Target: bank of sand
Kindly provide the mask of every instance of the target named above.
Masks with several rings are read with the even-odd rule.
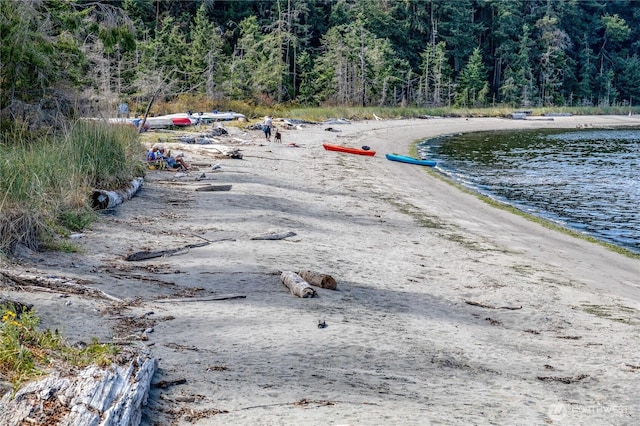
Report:
[[[83,254],[34,254],[25,260],[26,269],[40,274],[73,277],[133,303],[119,308],[107,301],[38,293],[3,293],[34,302],[46,326],[63,330],[70,339],[124,337],[153,328],[147,339],[133,344],[148,347],[160,362],[154,382],[186,379],[186,383],[152,390],[143,418],[143,425],[300,425],[635,424],[640,416],[640,262],[489,206],[415,166],[385,160],[386,152],[406,153],[414,140],[437,135],[480,130],[595,127],[640,125],[638,117],[555,117],[553,121],[488,118],[374,121],[328,126],[319,125],[283,131],[283,144],[264,144],[261,132],[232,129],[227,142],[241,149],[244,159],[216,159],[208,146],[180,145],[188,160],[221,165],[217,171],[207,166],[178,179],[171,172],[150,172],[139,195],[110,212],[78,241]],[[338,282],[338,291],[317,289],[318,297],[304,299],[292,296],[280,280],[281,270],[308,270],[331,274]],[[123,257],[136,251],[170,249],[205,241],[213,243],[170,256],[137,262],[126,262]],[[366,144],[378,152],[374,158],[324,151],[323,142],[359,147]],[[201,297],[239,295],[245,298],[210,301],[157,302],[160,297]],[[253,240],[266,232],[295,232],[295,236],[280,240]],[[209,184],[231,184],[231,191],[203,192],[194,189]]]

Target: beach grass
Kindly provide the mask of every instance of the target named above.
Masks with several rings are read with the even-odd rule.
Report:
[[[68,231],[79,231],[87,227],[96,217],[90,204],[92,189],[97,188],[110,190],[120,188],[134,177],[143,174],[142,160],[144,151],[137,139],[137,133],[133,127],[118,125],[109,125],[102,122],[81,120],[70,123],[61,131],[54,133],[33,133],[18,124],[3,129],[0,139],[1,156],[0,169],[0,252],[10,251],[16,244],[22,244],[32,249],[46,246],[55,248],[56,235],[64,234]]]
[[[91,343],[83,347],[73,347],[67,343],[57,330],[39,330],[38,326],[40,322],[38,315],[32,310],[16,311],[15,306],[5,304],[0,306],[0,375],[10,382],[15,390],[19,388],[21,384],[45,374],[48,367],[61,363],[65,364],[71,367],[82,367],[93,364],[100,366],[105,366],[111,364],[118,353],[118,349],[113,345],[101,343],[94,339]]]

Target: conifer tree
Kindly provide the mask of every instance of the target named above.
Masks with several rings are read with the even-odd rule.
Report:
[[[479,48],[475,48],[467,64],[460,74],[458,81],[458,87],[456,93],[456,105],[466,107],[476,107],[486,105],[489,90],[489,86],[486,75],[486,69],[482,62],[482,57]]]
[[[222,53],[222,43],[221,32],[209,20],[203,3],[198,9],[190,30],[190,42],[188,48],[189,52],[187,66],[189,89],[198,93],[204,93],[210,98],[218,98],[223,96],[223,87],[222,82],[227,78],[227,72],[225,68],[225,60]]]

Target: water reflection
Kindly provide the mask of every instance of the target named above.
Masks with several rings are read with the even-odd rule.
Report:
[[[428,140],[418,146],[421,157],[438,159],[438,169],[459,182],[484,194],[510,203],[523,210],[606,241],[640,253],[640,129],[567,131],[555,130],[483,132],[446,136]]]

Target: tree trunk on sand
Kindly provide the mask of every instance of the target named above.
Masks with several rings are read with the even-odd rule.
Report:
[[[146,354],[141,354],[124,366],[115,365],[105,368],[90,365],[75,376],[59,377],[55,376],[27,384],[12,397],[11,392],[7,393],[0,401],[0,418],[7,422],[1,424],[46,424],[120,426],[138,425],[141,421],[142,407],[146,402],[152,378],[157,366],[157,361]]]
[[[112,208],[133,197],[142,186],[143,182],[143,178],[140,177],[133,180],[128,188],[115,191],[111,191],[96,189],[93,191],[92,202],[93,207],[97,209],[103,209]]]
[[[336,290],[337,284],[335,280],[332,276],[325,274],[315,272],[306,270],[307,271],[299,271],[298,275],[311,285],[327,289]]]
[[[294,272],[290,271],[283,271],[281,274],[281,280],[283,284],[289,288],[292,294],[303,298],[314,297],[316,293],[314,289],[307,282]]]

